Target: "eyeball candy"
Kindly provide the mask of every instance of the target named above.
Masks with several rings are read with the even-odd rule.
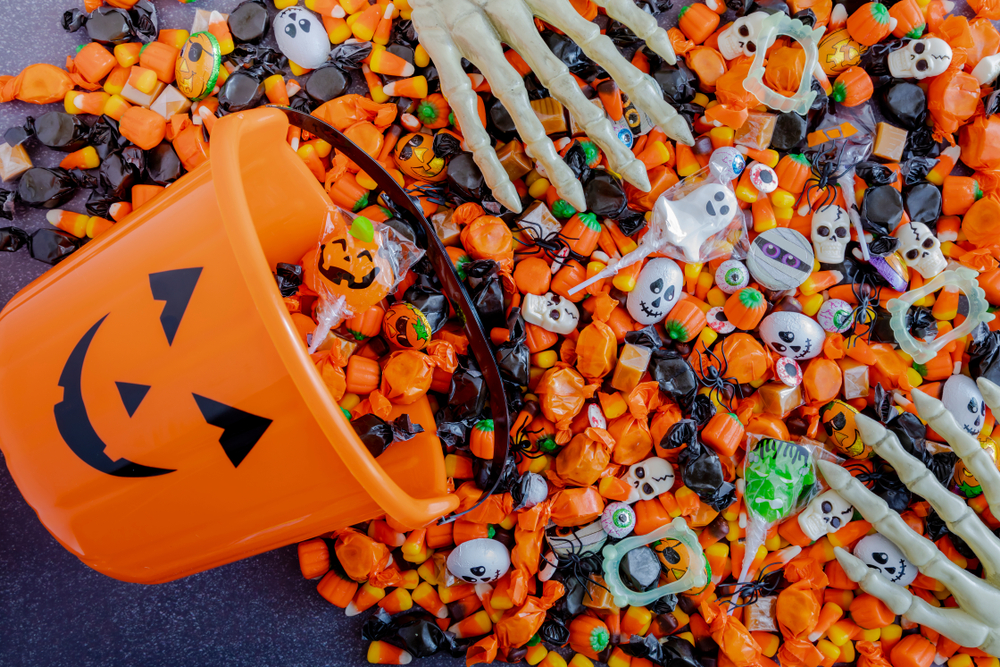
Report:
[[[502,577],[508,570],[510,566],[510,556],[506,547],[498,541],[490,538],[479,538],[464,542],[456,547],[447,558],[447,566],[450,573],[457,578],[472,584],[493,582]]]
[[[736,149],[732,147],[721,147],[712,152],[709,162],[709,167],[721,181],[726,182],[737,179],[743,171],[746,165],[744,156]]]
[[[293,6],[279,12],[274,19],[274,33],[278,48],[291,62],[304,69],[317,69],[327,61],[331,48],[330,39],[322,21],[314,14],[303,7]]]
[[[802,383],[803,378],[801,368],[795,360],[788,357],[781,357],[775,361],[774,365],[777,378],[784,384],[790,387],[795,387]]]
[[[763,164],[754,162],[750,168],[750,179],[751,183],[760,193],[769,194],[778,188],[778,181],[777,176],[773,169]]]
[[[607,505],[601,517],[601,523],[604,530],[610,537],[618,539],[626,537],[634,530],[636,519],[633,509],[627,504],[620,502],[614,502]]]
[[[745,265],[738,260],[730,259],[723,262],[716,271],[715,278],[715,282],[721,291],[727,294],[733,294],[749,284],[749,273]]]
[[[726,317],[723,307],[712,307],[706,314],[707,323],[710,328],[717,333],[722,334],[732,333],[736,328]]]
[[[798,361],[812,359],[821,353],[826,334],[822,327],[813,319],[803,314],[788,311],[772,312],[761,323],[759,330],[762,340],[774,351]]]
[[[831,333],[844,333],[850,329],[853,309],[847,302],[840,299],[829,299],[822,305],[817,313],[816,318],[819,323],[824,330]]]
[[[664,319],[681,295],[684,279],[682,270],[674,260],[666,258],[655,258],[648,261],[637,276],[635,288],[628,294],[627,305],[628,312],[637,323],[644,325],[654,324]]]

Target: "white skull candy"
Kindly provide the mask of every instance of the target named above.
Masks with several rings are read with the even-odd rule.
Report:
[[[763,22],[768,16],[766,12],[755,12],[746,16],[736,19],[732,25],[721,33],[718,38],[718,47],[725,59],[731,60],[741,55],[753,57],[756,51],[756,42],[762,26]]]
[[[798,522],[802,532],[812,540],[818,540],[824,535],[838,530],[851,520],[854,511],[853,507],[834,490],[828,490],[812,500],[805,509],[798,516]]]
[[[509,553],[502,543],[490,538],[479,538],[464,542],[452,551],[447,560],[447,568],[453,576],[463,581],[475,584],[492,582],[497,580],[507,572],[510,566],[510,560]]]
[[[974,437],[978,438],[985,423],[984,415],[985,411],[985,405],[982,394],[974,380],[964,375],[953,375],[945,383],[942,389],[942,401],[946,411],[950,413],[960,427]]]
[[[328,34],[322,22],[316,15],[302,7],[294,6],[283,10],[276,15],[274,21],[274,33],[278,48],[288,59],[304,69],[315,69],[321,66],[327,61],[331,48]]]
[[[522,314],[525,321],[550,332],[562,335],[566,335],[575,330],[579,322],[579,312],[575,304],[560,296],[556,296],[550,292],[542,296],[527,294],[522,301]]]
[[[891,75],[896,78],[905,78],[922,79],[942,74],[949,66],[952,60],[952,49],[943,39],[933,38],[914,40],[903,47],[892,52],[888,57],[888,65]]]
[[[816,320],[803,314],[789,311],[778,311],[770,314],[760,323],[759,332],[762,339],[773,351],[797,361],[814,358],[821,353],[826,336],[826,332]]]
[[[631,488],[631,492],[626,502],[630,504],[640,500],[650,500],[671,489],[675,478],[673,468],[669,462],[656,456],[630,466],[625,479]]]
[[[947,262],[940,248],[941,244],[938,239],[925,224],[917,222],[910,222],[900,227],[893,235],[901,242],[899,250],[907,265],[920,273],[923,278],[928,280],[933,278],[943,271],[947,266]]]
[[[648,261],[637,276],[635,288],[629,293],[627,300],[627,310],[636,322],[643,325],[653,324],[664,319],[680,297],[683,289],[683,273],[678,264],[669,258],[655,258]]]
[[[853,551],[854,556],[860,559],[870,568],[880,573],[892,582],[901,586],[906,586],[914,581],[918,573],[917,569],[890,540],[878,533],[865,537],[857,543]]]
[[[815,252],[815,256],[821,263],[832,264],[839,264],[844,261],[847,243],[850,239],[850,220],[845,210],[837,206],[830,205],[821,208],[813,214],[812,223],[811,239]]]

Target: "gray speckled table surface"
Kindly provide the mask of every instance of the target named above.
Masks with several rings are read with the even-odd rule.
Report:
[[[229,665],[277,666],[364,665],[366,645],[359,639],[363,617],[349,619],[315,592],[315,583],[304,580],[299,572],[295,547],[288,547],[174,582],[155,586],[122,583],[91,570],[62,548],[47,532],[18,491],[3,462],[0,472],[0,666],[82,667],[120,665],[162,666]],[[82,6],[82,0],[0,0],[0,74],[15,74],[34,61],[63,65],[67,55],[86,42],[86,32],[64,33],[60,23],[64,10]],[[15,293],[48,268],[23,251],[0,254],[0,304],[5,304]],[[189,28],[196,8],[229,11],[240,0],[200,0],[195,4],[181,4],[174,0],[153,0],[159,11],[161,27]],[[0,105],[0,131],[23,123],[26,116],[43,114],[47,108],[16,102]],[[43,212],[19,207],[12,223],[31,232],[46,224]],[[34,145],[30,151],[36,166],[56,166],[62,155]],[[464,664],[443,656],[420,661],[426,667]],[[64,207],[82,212],[84,196]]]

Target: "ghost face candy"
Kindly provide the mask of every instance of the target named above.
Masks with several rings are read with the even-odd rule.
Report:
[[[903,556],[902,552],[887,538],[879,534],[872,534],[860,540],[854,549],[854,555],[861,560],[870,568],[880,573],[891,582],[905,587],[914,581],[918,573],[917,568]]]
[[[636,322],[643,325],[653,324],[664,319],[681,295],[683,283],[683,273],[678,264],[669,258],[656,258],[647,262],[638,275],[635,288],[630,292],[627,301],[627,310]]]
[[[781,311],[768,315],[762,322],[759,329],[761,337],[769,347],[780,354],[798,361],[814,358],[821,353],[826,334],[822,327],[813,319],[800,313]]]
[[[472,584],[493,582],[503,576],[508,570],[510,566],[510,558],[508,550],[501,542],[488,538],[480,538],[464,542],[452,551],[447,560],[447,566],[450,573],[457,578]]]
[[[985,408],[983,397],[974,380],[964,375],[953,375],[945,383],[942,390],[942,401],[946,410],[952,415],[961,428],[974,437],[979,437],[985,422],[984,416]]]
[[[274,32],[279,50],[292,62],[305,69],[315,69],[321,66],[327,61],[331,47],[328,34],[321,20],[313,13],[301,7],[293,6],[278,13],[274,20]]]
[[[702,247],[710,237],[727,229],[739,210],[735,194],[727,187],[714,183],[708,183],[698,188],[681,199],[672,201],[661,196],[654,205],[652,226],[665,244],[674,246],[669,254],[676,252],[689,262],[702,262]]]

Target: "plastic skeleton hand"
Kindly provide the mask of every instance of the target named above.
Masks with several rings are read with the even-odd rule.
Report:
[[[959,608],[933,607],[901,586],[893,584],[862,561],[840,548],[835,548],[836,556],[848,576],[866,592],[882,600],[894,613],[935,630],[964,647],[978,648],[994,656],[1000,655],[1000,542],[960,497],[947,490],[923,464],[903,449],[896,436],[877,422],[862,415],[855,415],[856,424],[864,442],[893,467],[908,489],[927,500],[945,522],[949,530],[964,540],[982,562],[985,578],[981,579],[957,566],[941,553],[931,541],[912,530],[897,513],[843,468],[831,462],[820,461],[819,466],[827,482],[885,537],[892,541],[922,573],[943,583],[951,592]],[[980,483],[991,511],[1000,513],[1000,474],[991,457],[974,437],[962,429],[940,401],[915,390],[911,393],[919,414],[938,434],[942,435]],[[1000,414],[1000,386],[980,378],[978,385],[986,403],[996,414]]]
[[[649,192],[650,186],[645,167],[617,137],[601,108],[588,101],[566,67],[550,50],[534,25],[535,16],[559,29],[581,46],[586,55],[604,68],[636,105],[643,110],[669,137],[693,145],[693,138],[685,120],[665,101],[657,83],[628,62],[608,37],[601,34],[598,26],[580,16],[568,0],[410,0],[412,23],[438,71],[442,92],[447,98],[473,155],[496,199],[514,212],[521,212],[520,197],[501,164],[480,121],[476,96],[461,65],[462,55],[478,67],[513,119],[530,156],[538,160],[561,197],[578,210],[587,209],[583,189],[556,151],[532,109],[521,76],[504,57],[501,40],[520,55],[554,97],[569,110],[582,129],[607,155],[610,167],[639,189]],[[677,61],[666,32],[631,0],[595,0],[613,19],[618,20],[647,42],[648,47],[672,65]]]

